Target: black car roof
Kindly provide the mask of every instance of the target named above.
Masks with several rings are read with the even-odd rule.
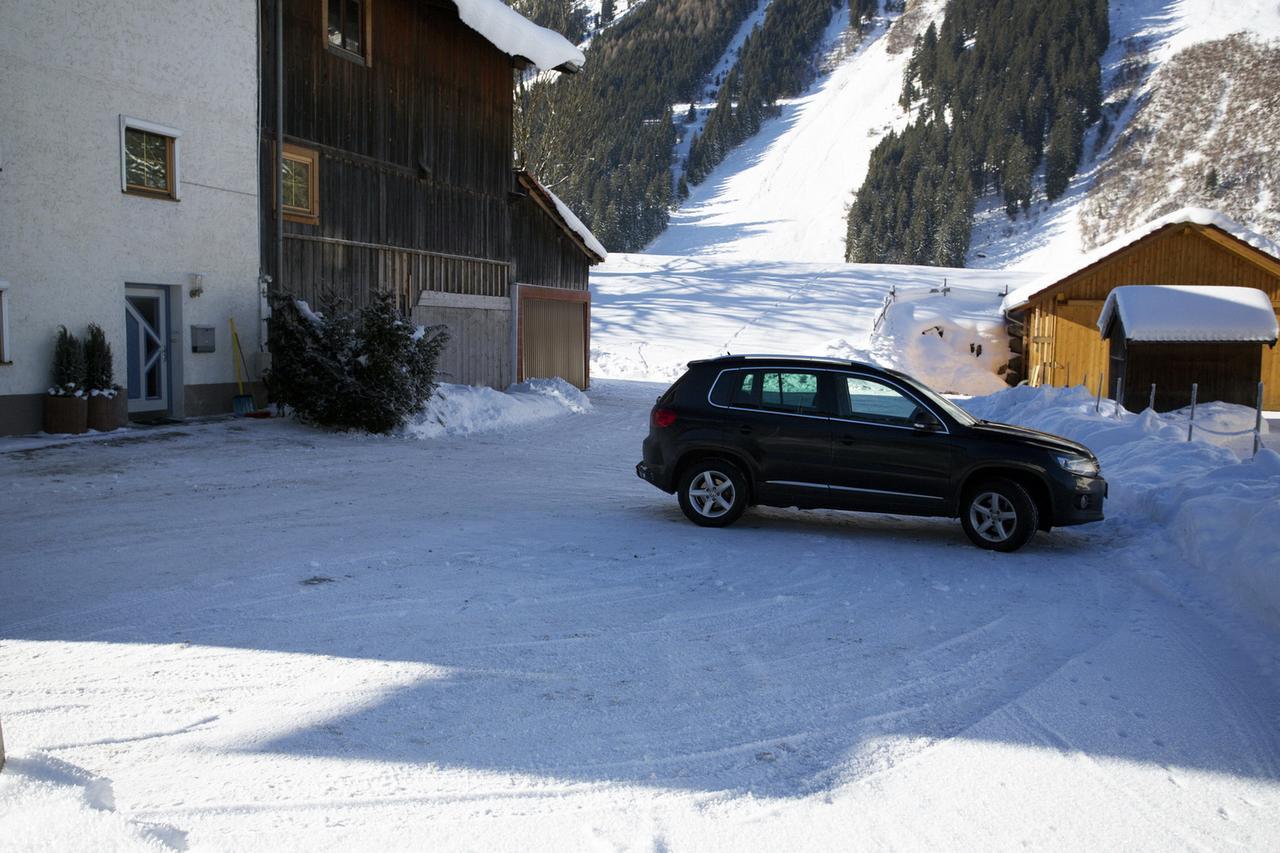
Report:
[[[765,362],[773,364],[784,364],[790,366],[825,365],[847,368],[855,368],[884,373],[896,373],[871,364],[853,360],[828,357],[768,354],[742,354],[721,356],[716,358],[696,360],[688,363],[689,368],[700,365],[734,366]]]

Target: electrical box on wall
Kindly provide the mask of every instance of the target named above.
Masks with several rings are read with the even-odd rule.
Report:
[[[191,332],[191,349],[193,353],[210,353],[215,352],[215,328],[212,326],[202,326],[192,325],[190,330]]]

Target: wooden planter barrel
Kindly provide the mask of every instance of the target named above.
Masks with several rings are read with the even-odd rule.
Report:
[[[87,430],[88,401],[82,397],[46,395],[44,399],[44,414],[43,425],[45,433],[56,434],[82,434]]]
[[[121,392],[112,397],[107,397],[99,395],[90,397],[88,401],[87,416],[87,428],[104,432],[118,429],[124,426],[127,420],[128,411],[127,406],[127,397]]]

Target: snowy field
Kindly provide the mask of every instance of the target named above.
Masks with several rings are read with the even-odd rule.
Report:
[[[965,312],[946,311],[958,324],[993,339],[1002,293],[1025,284],[1035,276],[1027,273],[884,265],[866,265],[616,253],[592,271],[592,376],[671,382],[684,371],[687,361],[726,354],[765,353],[868,359],[875,356],[885,363],[909,369],[889,356],[897,348],[911,357],[935,354],[919,345],[920,330],[942,320],[930,292],[948,284],[957,288],[953,301],[965,303]],[[903,320],[889,324],[880,340],[873,340],[872,329],[887,296],[894,287],[904,298],[890,314]],[[972,394],[992,392],[993,354],[978,367],[986,376],[975,384],[952,389]],[[922,310],[914,320],[902,315],[907,303]]]
[[[698,529],[631,471],[659,384],[598,382],[589,405],[563,400],[561,414],[474,435],[384,439],[326,434],[283,422],[222,421],[0,453],[0,673],[0,716],[11,761],[0,776],[0,846],[7,850],[195,849],[746,850],[869,848],[1277,849],[1280,836],[1280,649],[1274,615],[1243,603],[1254,578],[1225,572],[1221,542],[1198,557],[1181,535],[1195,506],[1204,530],[1277,550],[1280,543],[1240,534],[1280,531],[1280,455],[1240,464],[1208,445],[1187,445],[1132,416],[1116,426],[1079,399],[1009,392],[971,406],[1094,437],[1112,481],[1112,516],[1102,525],[1053,532],[1012,556],[975,550],[952,521],[777,510],[756,510],[727,531]],[[1246,527],[1231,519],[1245,505],[1260,513]],[[476,410],[456,400],[445,424]]]

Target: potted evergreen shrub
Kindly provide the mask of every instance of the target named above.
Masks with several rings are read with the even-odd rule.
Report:
[[[85,372],[84,385],[88,402],[87,428],[102,431],[110,431],[123,427],[127,419],[127,397],[113,379],[113,354],[104,332],[98,324],[90,324],[84,347]]]
[[[64,327],[60,325],[55,347],[53,373],[54,383],[45,397],[43,431],[52,434],[81,434],[87,430],[87,400],[82,385],[85,365],[83,348],[80,341]]]

